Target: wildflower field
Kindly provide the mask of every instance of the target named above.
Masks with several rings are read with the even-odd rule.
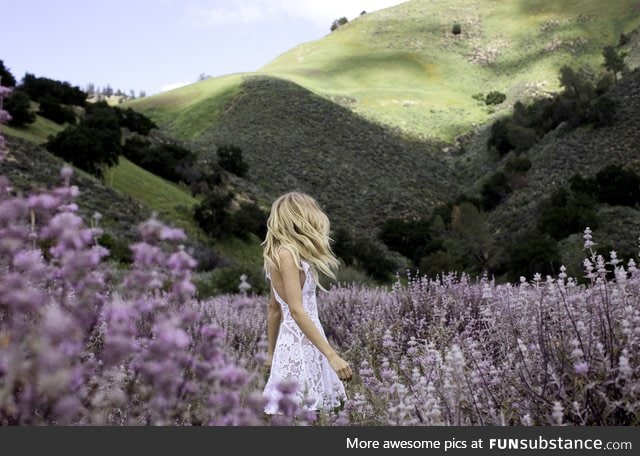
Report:
[[[197,301],[191,275],[196,263],[181,246],[186,235],[153,219],[139,225],[140,241],[130,246],[134,262],[121,281],[106,261],[109,253],[95,241],[100,236],[99,213],[89,222],[79,218],[74,200],[81,190],[72,185],[72,169],[64,167],[59,188],[16,196],[6,178],[0,176],[0,425],[80,424],[87,425],[261,425],[265,424],[372,425],[637,425],[640,406],[640,274],[633,259],[619,260],[613,252],[600,256],[587,228],[585,232],[585,280],[565,276],[524,278],[517,284],[497,285],[486,277],[476,279],[453,273],[436,278],[407,277],[388,289],[352,285],[336,287],[319,295],[320,318],[332,343],[354,368],[355,379],[347,385],[348,402],[334,413],[318,415],[293,402],[294,382],[281,385],[283,414],[268,420],[262,414],[267,297],[230,295]],[[0,160],[8,152],[0,136]],[[9,116],[0,109],[0,122]]]

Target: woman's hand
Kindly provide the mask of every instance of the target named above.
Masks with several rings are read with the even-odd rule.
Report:
[[[350,365],[337,354],[332,354],[328,359],[330,364],[332,368],[337,374],[340,379],[344,381],[350,381],[352,378],[352,371]]]

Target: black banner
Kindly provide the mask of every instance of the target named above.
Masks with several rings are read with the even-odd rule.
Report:
[[[638,454],[640,447],[640,429],[636,427],[276,427],[234,428],[212,427],[192,428],[180,427],[0,427],[0,446],[3,454],[62,454],[66,456],[150,454],[154,456],[201,453],[211,455],[230,451],[236,454],[293,455],[318,454],[361,455],[373,452],[377,454],[482,455],[542,454],[547,455],[592,455],[607,454],[613,456]]]

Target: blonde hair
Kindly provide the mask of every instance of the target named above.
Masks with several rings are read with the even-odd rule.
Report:
[[[317,269],[329,277],[335,279],[339,261],[335,256],[330,245],[331,238],[329,237],[330,223],[328,218],[313,197],[298,191],[294,191],[282,195],[273,202],[267,224],[267,233],[262,245],[264,245],[263,255],[265,273],[271,263],[279,271],[281,266],[277,252],[280,247],[287,248],[292,254],[296,263],[300,265],[301,258],[310,264],[315,281],[322,289],[326,291],[318,281]]]

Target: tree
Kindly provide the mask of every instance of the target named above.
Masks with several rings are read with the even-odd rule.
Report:
[[[9,69],[4,66],[4,62],[0,59],[0,85],[7,87],[16,87],[16,80],[11,73]]]
[[[599,201],[612,205],[633,206],[640,202],[640,177],[634,172],[630,170],[626,170],[618,165],[610,165],[596,173],[595,180]]]
[[[507,177],[504,172],[497,172],[488,179],[483,185],[481,189],[482,206],[485,211],[489,211],[498,206],[506,197],[511,191]]]
[[[218,187],[207,193],[200,204],[195,207],[194,214],[194,219],[200,228],[204,230],[210,236],[216,238],[220,238],[226,235],[230,234],[231,220],[227,210],[233,198],[231,193]]]
[[[603,66],[608,70],[612,72],[614,77],[614,81],[617,82],[618,80],[618,74],[625,70],[626,66],[624,60],[625,54],[617,51],[614,47],[609,45],[604,47],[603,50],[604,61]]]
[[[240,205],[240,209],[233,214],[233,218],[234,232],[246,239],[249,233],[255,234],[258,238],[262,239],[266,236],[267,228],[267,214],[265,214],[255,202],[244,202]]]
[[[81,124],[81,125],[69,127],[50,139],[45,146],[52,153],[80,168],[98,177],[102,177],[104,169],[117,164],[121,149],[119,139],[112,131],[96,128],[92,128]]]
[[[341,18],[334,20],[330,28],[330,29],[332,32],[339,28],[341,26],[347,23],[348,23],[348,19],[345,17],[341,17]]]
[[[496,105],[500,104],[506,100],[506,96],[505,94],[498,91],[491,91],[486,95],[485,102],[486,105]]]
[[[20,127],[35,122],[36,118],[35,114],[30,109],[30,98],[25,92],[18,90],[14,90],[9,98],[6,99],[4,108],[11,113],[12,118],[9,122],[9,125],[16,127]]]
[[[49,96],[58,100],[61,104],[78,106],[83,107],[86,105],[87,93],[81,90],[78,86],[73,86],[68,82],[55,80],[42,77],[36,77],[34,74],[26,73],[19,88],[28,93],[31,99],[38,102],[45,96]]]
[[[59,124],[69,123],[71,124],[75,123],[76,117],[75,112],[70,108],[63,106],[58,99],[50,95],[46,95],[40,98],[40,105],[38,113],[41,116]]]
[[[121,112],[121,118],[120,122],[121,126],[126,128],[133,132],[135,132],[146,136],[154,129],[158,128],[157,124],[148,117],[130,108],[128,108]]]
[[[520,276],[524,276],[531,279],[535,273],[540,273],[544,276],[557,274],[560,265],[558,247],[556,241],[548,236],[536,230],[532,230],[509,245],[507,249],[508,261],[508,279],[513,282],[517,282]]]
[[[456,35],[460,35],[462,30],[461,29],[461,25],[458,23],[454,23],[452,27],[452,34]]]
[[[249,168],[248,164],[243,160],[242,151],[239,147],[231,145],[222,145],[217,149],[218,162],[221,167],[231,173],[241,177],[245,176]]]

